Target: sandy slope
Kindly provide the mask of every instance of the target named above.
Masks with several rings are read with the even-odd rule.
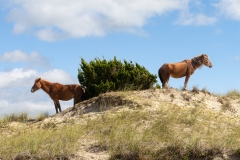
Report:
[[[209,93],[200,91],[180,91],[176,89],[151,89],[143,91],[123,92],[114,92],[103,94],[98,97],[96,97],[78,104],[73,109],[72,107],[58,114],[48,118],[41,122],[42,127],[43,125],[50,122],[61,125],[61,123],[67,119],[72,119],[77,120],[78,123],[84,123],[84,118],[79,118],[78,119],[79,115],[93,118],[104,112],[107,112],[111,110],[125,110],[130,112],[132,109],[141,107],[144,110],[153,110],[157,109],[159,105],[163,103],[168,104],[173,104],[183,108],[192,107],[201,107],[206,109],[206,113],[209,110],[220,113],[233,118],[236,118],[240,116],[240,102],[239,98],[233,98],[224,97],[213,95]],[[109,158],[108,152],[100,150],[96,147],[94,149],[93,144],[96,142],[89,140],[80,140],[81,146],[77,154],[73,159],[83,159],[102,160]]]

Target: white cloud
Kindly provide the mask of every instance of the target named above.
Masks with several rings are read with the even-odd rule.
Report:
[[[240,5],[240,1],[238,0],[221,0],[219,3],[215,4],[215,7],[217,7],[223,15],[227,15],[226,16],[236,20],[240,20],[240,9],[239,11]]]
[[[0,108],[1,112],[0,113],[0,117],[11,114],[12,113],[19,114],[25,112],[29,114],[33,118],[37,116],[41,113],[45,113],[46,112],[52,115],[56,113],[55,109],[54,104],[53,102],[49,100],[47,101],[38,101],[34,100],[30,101],[12,102],[10,102],[6,100],[1,100],[0,98]],[[73,102],[67,101],[69,102],[60,102],[62,110],[64,110],[68,108],[68,107],[72,107]],[[31,99],[34,99],[32,98],[28,97]]]
[[[212,25],[216,23],[217,22],[217,18],[214,16],[208,16],[206,10],[209,8],[206,6],[206,2],[204,3],[203,1],[197,0],[193,0],[195,1],[189,1],[188,5],[187,5],[181,10],[177,21],[175,21],[175,24],[184,25],[204,26],[208,25]],[[210,3],[209,1],[208,3]]]
[[[235,56],[235,60],[238,61],[240,60],[240,56]]]
[[[54,70],[50,70],[44,73],[40,74],[40,78],[41,76],[42,78],[52,82],[58,82],[63,84],[78,83],[77,79],[73,77],[64,71],[62,70],[56,69],[52,69]]]
[[[23,62],[30,63],[30,66],[28,66],[28,68],[31,67],[32,68],[36,66],[40,66],[45,68],[50,69],[50,64],[49,60],[42,56],[37,52],[33,52],[29,54],[23,52],[19,50],[14,50],[16,51],[9,52],[3,53],[5,54],[0,55],[0,62],[9,62],[14,63]]]
[[[37,77],[41,77],[53,82],[57,82],[65,84],[78,83],[77,79],[73,77],[64,71],[63,70],[55,69],[49,70],[45,72],[41,73],[34,70],[25,70],[22,68],[16,68],[12,70],[7,72],[0,72],[0,107],[1,113],[0,111],[0,116],[5,116],[3,115],[13,113],[28,112],[30,115],[34,116],[41,113],[46,111],[51,114],[55,114],[55,108],[53,103],[50,98],[44,91],[40,90],[34,93],[30,92],[31,88],[34,83],[34,81]],[[60,102],[63,110],[67,108],[72,106],[73,104],[72,100],[65,102]]]
[[[190,13],[186,12],[188,13],[182,13],[179,18],[175,23],[177,24],[184,25],[192,25],[199,26],[212,25],[216,23],[217,19],[218,18],[212,17],[210,17],[203,14],[194,14]]]
[[[10,0],[8,4],[9,10],[8,19],[14,23],[14,32],[18,34],[28,31],[35,32],[36,36],[42,40],[51,41],[67,38],[75,38],[89,36],[102,36],[111,31],[124,31],[129,32],[140,28],[146,24],[149,18],[171,11],[184,9],[189,0],[119,0],[86,0],[82,1],[76,0],[43,0],[39,1],[19,0]]]
[[[16,68],[8,72],[0,72],[0,78],[1,76],[0,83],[0,88],[4,88],[25,87],[30,85],[28,84],[33,84],[35,79],[38,77],[41,77],[49,81],[63,83],[77,83],[76,78],[74,78],[63,70],[56,69],[48,70],[47,72],[41,73],[36,72],[38,71],[32,70],[25,70],[22,68]]]
[[[35,61],[36,59],[36,58],[40,57],[38,53],[36,52],[34,52],[30,54],[25,53],[19,50],[16,50],[12,52],[7,52],[0,56],[0,61],[11,62],[26,62]]]
[[[19,86],[20,87],[24,87],[28,85],[29,85],[30,80],[34,77],[36,77],[37,73],[36,71],[32,70],[26,70],[26,71],[21,68],[17,68],[15,69],[14,69],[9,72],[0,72],[0,78],[1,76],[0,83],[0,88],[11,88]]]
[[[29,54],[23,52],[19,50],[16,50],[12,52],[7,52],[0,55],[0,62],[6,62],[6,64],[10,64],[14,63],[15,68],[4,71],[0,71],[0,117],[5,115],[5,114],[26,112],[33,116],[34,116],[46,111],[51,114],[55,114],[55,108],[53,103],[51,99],[44,91],[40,90],[34,93],[34,94],[30,92],[32,85],[33,87],[34,82],[37,77],[42,77],[42,78],[52,82],[57,82],[65,84],[79,83],[76,77],[73,77],[63,70],[57,69],[51,69],[49,61],[44,57],[37,52],[33,52]],[[60,102],[63,110],[73,105],[72,100],[65,102]],[[46,68],[42,71],[38,71],[39,66],[44,67]],[[20,66],[22,67],[15,67]]]
[[[1,109],[0,117],[5,116],[3,115],[8,115],[12,113],[21,113],[26,112],[32,116],[34,116],[38,115],[43,112],[48,112],[52,114],[53,114],[51,108],[50,109],[51,105],[53,109],[53,103],[49,102],[51,101],[47,101],[33,102],[28,101],[14,102],[10,102],[6,100],[0,100],[0,111]]]
[[[223,32],[224,31],[220,28],[219,28],[215,30],[215,34],[217,35],[221,35]]]

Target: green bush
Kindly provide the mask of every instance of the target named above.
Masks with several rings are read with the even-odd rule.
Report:
[[[88,63],[82,58],[81,61],[80,67],[78,71],[78,77],[79,81],[83,86],[86,90],[85,99],[97,96],[101,93],[112,91],[127,90],[142,90],[151,88],[157,81],[157,76],[149,73],[149,71],[144,68],[137,63],[135,65],[131,62],[124,61],[124,63],[118,60],[114,56],[114,59],[108,61],[105,59],[102,60],[98,58],[96,58]]]

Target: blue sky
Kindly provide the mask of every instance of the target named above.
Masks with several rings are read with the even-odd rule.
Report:
[[[206,87],[211,92],[223,94],[232,89],[240,90],[240,49],[239,45],[240,39],[240,0],[234,0],[130,0],[101,0],[97,1],[91,0],[40,0],[0,0],[0,78],[0,116],[14,112],[21,112],[25,111],[33,115],[46,111],[52,114],[56,111],[51,100],[42,90],[33,94],[29,92],[36,77],[41,77],[54,82],[67,83],[78,83],[77,76],[81,57],[88,61],[92,60],[96,57],[110,59],[115,56],[119,59],[136,62],[148,69],[151,73],[156,74],[161,65],[168,62],[177,62],[197,56],[204,53],[208,55],[214,68],[201,67],[191,76],[188,85],[189,90],[196,84],[200,89]],[[184,79],[176,79],[170,78],[169,86],[176,88],[183,87]],[[61,102],[63,109],[72,106],[73,101]]]

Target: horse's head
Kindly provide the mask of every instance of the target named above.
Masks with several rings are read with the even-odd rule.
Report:
[[[33,93],[39,89],[41,88],[41,83],[40,82],[41,78],[37,78],[35,81],[35,82],[32,88],[31,89],[32,94]]]
[[[209,61],[209,57],[205,54],[202,54],[203,59],[203,63],[204,65],[210,67],[208,68],[212,68],[212,64],[210,60]]]

